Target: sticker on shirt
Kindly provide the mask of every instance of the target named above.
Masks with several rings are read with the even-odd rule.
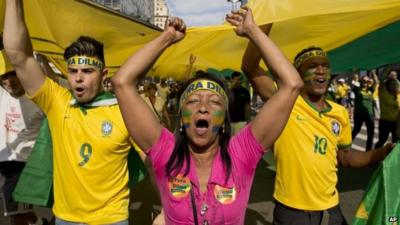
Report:
[[[337,136],[339,135],[341,127],[340,126],[339,122],[335,120],[334,119],[331,123],[332,128],[332,132]]]
[[[220,203],[225,204],[229,204],[235,201],[237,193],[235,187],[229,188],[224,187],[219,185],[215,185],[214,191],[214,195],[215,197]]]
[[[111,121],[106,120],[102,122],[101,126],[101,130],[103,137],[108,137],[112,132],[113,126]]]
[[[179,174],[178,176],[170,178],[168,182],[168,187],[171,194],[173,196],[177,198],[181,198],[185,197],[189,194],[191,187],[190,179],[187,177],[182,176],[184,175]]]

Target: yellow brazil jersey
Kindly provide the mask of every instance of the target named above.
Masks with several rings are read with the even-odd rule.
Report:
[[[287,124],[282,133],[274,145],[274,151],[277,168],[274,197],[278,201],[289,207],[304,210],[322,210],[330,208],[338,204],[338,191],[336,190],[337,178],[337,150],[343,148],[351,147],[351,128],[348,113],[344,107],[333,102],[325,100],[329,107],[325,110],[320,112],[301,97],[298,97]]]
[[[32,98],[42,109],[46,113],[49,123],[53,144],[53,160],[54,202],[53,211],[56,216],[66,221],[79,222],[90,224],[108,224],[128,219],[128,210],[129,198],[127,157],[131,144],[127,130],[124,124],[118,105],[103,106],[85,110],[86,114],[81,111],[79,107],[71,106],[70,103],[72,96],[69,91],[47,78],[45,82],[40,89]]]
[[[337,85],[336,90],[335,97],[338,98],[343,98],[347,96],[349,89],[349,87],[345,84],[341,85]]]
[[[379,91],[379,101],[381,113],[380,111],[380,119],[393,122],[397,120],[398,115],[400,107],[400,95],[397,95],[397,97],[394,96],[387,91],[386,88],[381,88]]]
[[[379,82],[378,85],[377,83],[373,92],[373,99],[375,100],[379,99],[379,84],[380,86]]]

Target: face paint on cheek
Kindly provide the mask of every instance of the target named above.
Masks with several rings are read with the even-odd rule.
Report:
[[[218,133],[222,126],[225,119],[225,111],[217,111],[212,114],[212,122],[213,126],[212,130],[214,133]]]
[[[304,80],[303,83],[304,81],[304,85],[312,85],[312,80]]]
[[[331,69],[327,69],[326,74],[326,79],[329,80],[331,79]]]
[[[190,127],[191,117],[192,115],[192,111],[185,109],[187,110],[183,110],[182,113],[182,120],[183,126],[184,128],[188,128]]]
[[[311,82],[313,79],[314,81],[315,75],[316,77],[315,73],[314,73],[310,71],[306,71],[303,76],[303,81],[306,82]]]
[[[310,83],[311,81],[315,79],[316,75],[316,74],[310,71],[306,71],[303,76],[303,81],[306,83]],[[328,69],[327,70],[324,77],[325,77],[326,80],[330,80],[331,78],[331,71],[332,70]]]

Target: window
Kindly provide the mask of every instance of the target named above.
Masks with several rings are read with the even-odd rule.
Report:
[[[111,0],[104,0],[104,5],[110,7],[112,2]]]
[[[112,7],[115,8],[120,8],[120,1],[117,0],[113,0],[112,3]]]

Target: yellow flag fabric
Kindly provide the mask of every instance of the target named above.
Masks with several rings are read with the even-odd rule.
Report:
[[[288,58],[292,61],[296,53],[302,49],[313,45],[321,47],[328,51],[334,49],[360,37],[399,20],[400,16],[400,1],[395,0],[264,0],[250,0],[248,4],[253,10],[257,24],[274,23],[270,36],[284,52]],[[105,46],[106,62],[111,74],[133,53],[139,48],[159,34],[158,30],[104,9],[82,0],[31,0],[24,1],[27,24],[32,38],[34,49],[51,57],[58,67],[65,68],[65,63],[62,59],[62,50],[80,35],[89,35],[104,42]],[[228,68],[240,70],[241,59],[248,40],[236,36],[231,26],[224,24],[219,26],[197,27],[189,28],[185,39],[167,50],[160,58],[150,71],[150,75],[157,75],[161,77],[172,77],[176,79],[182,78],[192,52],[197,58],[194,69],[206,69],[210,67],[218,69]],[[4,10],[4,0],[0,0],[0,7]]]
[[[5,54],[4,50],[1,50],[0,53],[0,76],[1,76],[9,72],[14,70],[12,66],[8,60],[8,59]]]

